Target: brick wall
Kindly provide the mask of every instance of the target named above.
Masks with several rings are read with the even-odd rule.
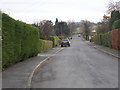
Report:
[[[120,27],[119,29],[113,30],[110,32],[110,37],[112,45],[112,48],[120,50]]]

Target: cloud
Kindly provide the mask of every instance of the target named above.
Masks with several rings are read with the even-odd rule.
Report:
[[[19,19],[26,22],[31,23],[35,20],[37,19],[41,20],[42,19],[51,19],[53,21],[56,19],[54,18],[58,18],[64,21],[71,20],[80,21],[82,19],[87,19],[95,22],[100,20],[104,14],[106,10],[106,7],[105,7],[107,0],[1,0],[0,7],[3,11],[9,14],[14,18],[17,19]]]

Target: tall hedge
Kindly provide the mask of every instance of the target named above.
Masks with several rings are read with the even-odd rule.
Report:
[[[2,12],[0,10],[0,71],[2,68]]]
[[[60,40],[58,36],[50,36],[45,39],[53,41],[53,47],[55,47],[59,45],[59,40]]]
[[[101,45],[102,44],[101,39],[101,34],[96,34],[93,39],[95,40],[93,41],[97,44]]]
[[[27,24],[20,21],[17,21],[7,15],[3,13],[2,16],[2,40],[3,38],[2,43],[2,62],[3,68],[7,66],[15,63],[25,59],[29,57],[31,57],[37,55],[39,52],[39,34],[38,29],[32,26]]]
[[[120,19],[120,12],[118,10],[114,10],[113,12],[112,10],[110,21],[109,22],[110,30],[114,29],[112,28],[115,21]]]
[[[44,40],[40,39],[39,42],[39,49],[40,47],[39,51],[40,53],[43,52],[47,51],[51,49],[52,49],[53,45],[53,42],[48,40]]]
[[[109,47],[111,47],[110,32],[106,32],[108,33],[100,34],[96,34],[94,37],[94,41],[96,44],[103,45]]]
[[[116,20],[113,24],[112,29],[114,30],[120,28],[120,19],[118,20]]]
[[[110,33],[111,32],[107,32],[107,33],[102,34],[101,39],[102,45],[109,47],[111,47],[111,46]]]

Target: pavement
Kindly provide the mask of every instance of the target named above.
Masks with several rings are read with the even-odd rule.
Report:
[[[43,53],[38,54],[38,56],[34,57],[33,57],[22,62],[20,62],[8,68],[2,72],[2,88],[27,88],[28,80],[29,76],[30,78],[31,73],[38,64],[39,63],[41,62],[46,58],[50,56],[62,48],[60,47],[55,47],[57,48],[53,48],[53,49]]]
[[[85,41],[80,38],[81,37],[74,36],[72,41],[71,42],[71,47],[64,47],[62,51],[57,53],[56,52],[62,48],[60,47],[54,48],[51,50],[47,52],[40,54],[38,54],[38,56],[31,58],[12,66],[5,70],[2,74],[2,87],[5,88],[27,88],[28,82],[29,76],[30,78],[31,73],[37,65],[48,57],[52,56],[51,58],[41,65],[40,65],[36,71],[33,75],[33,78],[31,78],[31,88],[118,88],[118,59],[112,56],[106,54],[88,45],[88,41]],[[54,56],[51,55],[55,54],[54,55]]]
[[[101,51],[102,51],[102,52],[117,58],[120,59],[120,50],[116,50],[111,48],[100,45],[95,44],[94,42],[86,41],[88,45],[89,45]]]
[[[2,72],[0,70],[0,90],[2,89]]]

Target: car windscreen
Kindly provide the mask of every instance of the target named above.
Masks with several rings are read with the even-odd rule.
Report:
[[[68,40],[62,40],[62,42],[68,42]]]

